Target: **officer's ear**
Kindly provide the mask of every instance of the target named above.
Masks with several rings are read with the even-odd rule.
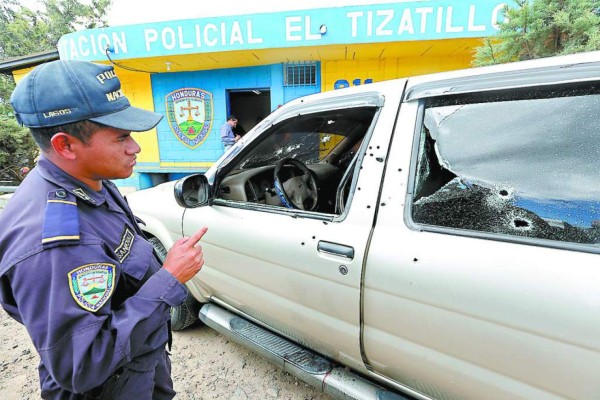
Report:
[[[51,139],[51,145],[55,153],[60,156],[64,158],[69,160],[73,160],[76,158],[75,149],[77,139],[70,135],[66,133],[62,132],[57,132]]]

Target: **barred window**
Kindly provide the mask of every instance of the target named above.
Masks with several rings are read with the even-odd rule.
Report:
[[[317,69],[316,63],[312,62],[310,63],[304,63],[284,64],[284,86],[289,87],[316,86],[316,75]]]

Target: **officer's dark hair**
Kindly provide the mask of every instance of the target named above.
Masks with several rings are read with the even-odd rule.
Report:
[[[227,121],[232,120],[237,120],[237,117],[233,114],[229,114],[227,118]]]
[[[106,126],[87,120],[83,120],[58,126],[39,128],[30,128],[30,131],[33,138],[43,152],[51,148],[51,139],[56,133],[63,132],[68,134],[80,140],[85,144],[88,144],[93,133]]]

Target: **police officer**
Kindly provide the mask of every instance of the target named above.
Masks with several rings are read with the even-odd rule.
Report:
[[[133,107],[122,93],[120,83],[112,67],[79,61],[57,61],[38,66],[17,85],[10,99],[18,121],[29,128],[41,151],[38,165],[28,174],[0,216],[0,302],[8,314],[25,326],[40,357],[39,372],[42,397],[50,399],[171,399],[175,394],[170,376],[170,362],[165,348],[170,339],[170,308],[181,304],[186,296],[185,282],[199,271],[204,261],[199,242],[207,228],[175,243],[162,266],[140,230],[130,209],[110,179],[126,178],[131,175],[140,148],[131,136],[131,131],[146,131],[156,126],[162,117],[158,114]]]

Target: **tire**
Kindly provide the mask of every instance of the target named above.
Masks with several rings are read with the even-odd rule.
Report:
[[[201,305],[191,294],[186,287],[187,296],[184,302],[179,306],[171,308],[171,329],[174,331],[180,331],[198,322],[199,322],[198,314]],[[161,242],[155,237],[150,237],[148,240],[152,245],[162,263],[164,261],[167,255],[167,251]]]

